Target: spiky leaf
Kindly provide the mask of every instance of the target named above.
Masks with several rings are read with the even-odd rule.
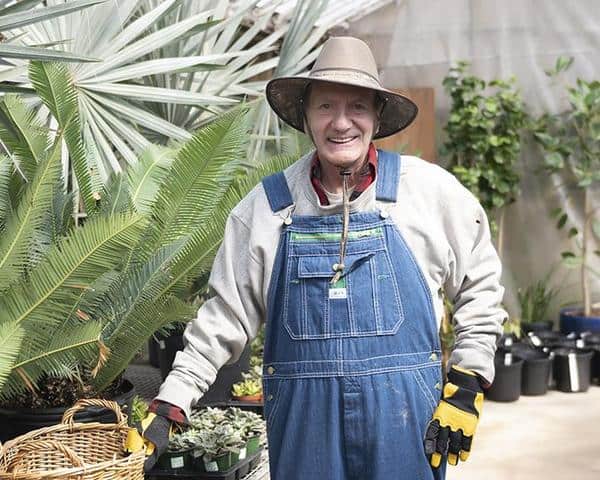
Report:
[[[13,95],[6,95],[0,105],[0,137],[5,145],[10,151],[26,179],[31,182],[38,163],[42,161],[50,142],[47,128],[43,126],[36,118],[36,114],[34,110],[26,107],[20,97]]]
[[[28,265],[28,258],[32,255],[37,255],[39,251],[31,251],[34,244],[33,240],[44,225],[49,212],[49,207],[52,203],[52,188],[60,178],[61,167],[60,156],[59,139],[46,159],[42,160],[32,182],[28,185],[16,210],[8,219],[3,234],[0,238],[0,291],[4,290],[24,273]]]
[[[96,171],[94,165],[89,165],[86,156],[82,135],[82,130],[78,106],[77,90],[75,89],[71,75],[65,64],[36,62],[31,62],[29,69],[29,75],[32,83],[37,93],[58,122],[68,149],[83,201],[88,214],[94,213],[96,206],[95,200],[101,187],[100,179],[92,175],[91,171]]]

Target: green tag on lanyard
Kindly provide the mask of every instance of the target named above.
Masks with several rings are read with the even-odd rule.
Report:
[[[341,277],[335,284],[330,284],[329,289],[329,299],[346,299],[347,297],[346,281],[345,277]]]

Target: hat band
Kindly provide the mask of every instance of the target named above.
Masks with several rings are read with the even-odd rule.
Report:
[[[369,88],[382,89],[378,79],[371,75],[363,71],[347,69],[322,69],[324,70],[311,71],[309,75],[311,79],[327,81],[331,82],[350,83],[360,86],[363,86]]]

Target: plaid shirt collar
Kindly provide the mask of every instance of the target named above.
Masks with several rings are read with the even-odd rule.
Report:
[[[376,177],[377,165],[377,152],[373,143],[371,143],[367,155],[367,163],[360,174],[360,178],[350,197],[351,201],[355,199],[374,182]],[[315,151],[312,161],[310,173],[311,182],[319,199],[321,205],[329,205],[329,201],[321,180],[321,171],[320,162],[317,154]]]

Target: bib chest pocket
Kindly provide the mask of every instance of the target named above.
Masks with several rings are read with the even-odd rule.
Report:
[[[292,339],[323,339],[345,337],[383,335],[395,334],[403,320],[403,310],[392,263],[384,243],[382,229],[373,229],[380,234],[356,239],[348,242],[344,274],[336,284],[330,284],[334,274],[333,265],[339,261],[339,242],[323,242],[310,247],[305,244],[295,245],[292,240],[288,258],[284,318],[286,330]]]

